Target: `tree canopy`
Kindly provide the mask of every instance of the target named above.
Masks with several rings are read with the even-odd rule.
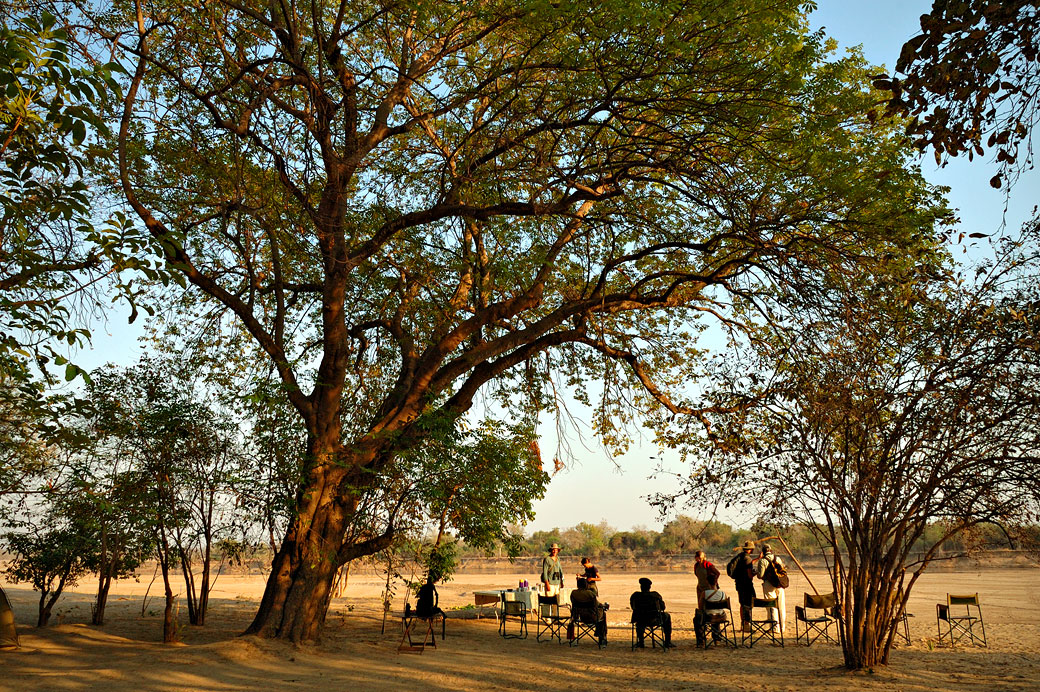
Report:
[[[882,77],[877,85],[893,92],[889,110],[906,113],[913,117],[908,130],[920,148],[931,148],[939,163],[947,156],[984,154],[988,150],[994,151],[1000,172],[990,181],[994,188],[1017,178],[1018,173],[1033,166],[1029,138],[1038,118],[1038,95],[1040,91],[1040,16],[1036,3],[1025,0],[1002,1],[982,0],[935,0],[931,12],[921,16],[921,33],[904,43],[895,71],[906,76],[899,78]],[[1027,144],[1024,155],[1019,145]]]

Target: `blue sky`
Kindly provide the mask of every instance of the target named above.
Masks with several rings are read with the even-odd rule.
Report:
[[[582,521],[597,523],[603,521],[620,530],[636,526],[659,527],[661,523],[655,511],[645,502],[645,496],[659,489],[667,489],[667,480],[647,478],[655,462],[649,458],[659,453],[651,444],[635,444],[630,454],[611,460],[599,447],[592,436],[586,433],[583,440],[570,440],[575,462],[553,479],[546,497],[536,504],[537,517],[528,530],[570,527]],[[919,16],[930,9],[930,0],[918,0],[861,2],[854,0],[822,0],[811,19],[813,28],[823,27],[844,48],[862,44],[866,59],[891,70],[905,40],[917,33]],[[929,155],[920,161],[925,175],[931,182],[951,187],[950,202],[959,209],[965,231],[996,232],[1003,220],[1004,195],[987,184],[995,170],[984,161],[957,160],[940,170]],[[124,306],[115,306],[106,324],[94,325],[94,350],[77,356],[77,362],[89,369],[110,361],[129,365],[143,352],[137,341],[141,327],[125,325],[129,312]],[[1015,229],[1030,216],[1030,211],[1040,196],[1040,176],[1035,173],[1022,177],[1014,191],[1007,218],[1008,228]],[[541,448],[550,457],[554,442],[546,439]],[[747,520],[742,517],[721,517],[739,523]],[[682,472],[674,463],[671,470]]]
[[[662,521],[645,500],[646,495],[669,487],[667,476],[648,478],[655,462],[649,458],[660,453],[651,444],[635,445],[630,453],[611,461],[587,435],[585,441],[590,449],[577,454],[577,462],[554,478],[544,499],[536,504],[537,517],[527,530],[542,530],[569,527],[583,521],[594,523],[605,522],[619,530],[640,526],[660,528]],[[825,28],[827,34],[839,42],[839,51],[861,44],[865,57],[872,63],[892,71],[904,42],[918,32],[920,16],[930,10],[931,0],[877,0],[870,2],[855,0],[821,0],[810,21],[814,29]],[[958,159],[940,170],[930,155],[921,159],[922,172],[931,183],[950,187],[949,201],[958,209],[962,227],[968,232],[996,233],[1003,221],[1004,193],[990,187],[989,181],[996,171],[987,161]],[[1040,178],[1035,171],[1022,177],[1013,191],[1007,215],[1007,228],[1014,230],[1030,217],[1032,208],[1040,199]],[[724,521],[746,524],[750,518],[738,516],[719,516]],[[679,474],[682,466],[672,462],[665,468]],[[549,444],[542,444],[542,450],[550,449]]]

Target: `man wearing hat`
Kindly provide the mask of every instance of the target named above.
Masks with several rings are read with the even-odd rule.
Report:
[[[558,556],[560,551],[560,547],[557,543],[553,543],[550,548],[549,555],[543,558],[541,576],[541,580],[543,584],[545,596],[549,597],[558,596],[561,592],[563,581],[563,576],[562,567]]]
[[[769,543],[764,543],[761,547],[761,554],[756,566],[756,576],[762,580],[763,598],[768,599],[777,599],[778,609],[769,608],[770,616],[773,621],[778,623],[778,629],[782,634],[785,629],[785,590],[777,579],[777,568],[785,568],[783,561],[774,554]]]
[[[740,605],[742,631],[750,631],[751,612],[753,601],[756,596],[753,580],[755,575],[754,562],[752,554],[755,548],[755,543],[748,539],[740,549],[740,553],[733,558],[727,566],[727,573],[734,579]]]
[[[669,613],[665,612],[665,603],[658,592],[649,590],[653,582],[648,578],[644,577],[639,579],[640,590],[632,594],[630,598],[630,606],[633,612],[632,619],[636,626],[637,641],[636,646],[640,648],[644,648],[644,637],[646,626],[654,621],[660,615],[665,648],[673,648],[674,646],[671,642],[671,618]]]

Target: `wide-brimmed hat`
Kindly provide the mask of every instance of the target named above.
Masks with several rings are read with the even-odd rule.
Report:
[[[559,550],[560,548],[559,544],[555,543],[553,543],[550,547],[549,549],[550,551],[554,549]]]
[[[741,549],[744,550],[755,550],[755,542],[747,539],[744,543]]]

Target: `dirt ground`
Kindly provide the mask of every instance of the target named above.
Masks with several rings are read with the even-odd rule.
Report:
[[[794,571],[787,595],[788,641],[784,649],[761,642],[752,649],[695,649],[692,622],[694,603],[691,575],[678,573],[649,574],[672,614],[676,649],[664,653],[659,649],[630,650],[628,597],[637,587],[638,573],[604,573],[600,592],[609,603],[610,646],[602,650],[584,640],[578,647],[536,641],[533,623],[527,639],[501,639],[494,617],[474,619],[472,608],[450,613],[446,640],[421,655],[398,652],[400,622],[388,622],[386,634],[380,634],[379,575],[353,575],[344,597],[333,601],[322,643],[299,647],[239,635],[255,612],[264,584],[263,576],[222,575],[216,583],[206,627],[180,626],[181,644],[161,645],[161,602],[156,582],[142,614],[142,600],[149,578],[114,584],[105,627],[88,626],[92,584],[84,581],[58,603],[51,627],[34,629],[37,595],[26,587],[4,584],[19,623],[20,649],[0,651],[0,691],[47,690],[162,691],[351,690],[582,690],[830,690],[837,691],[1040,690],[1040,596],[1036,595],[1040,569],[978,569],[929,574],[916,586],[910,604],[912,645],[895,648],[889,666],[871,673],[849,674],[842,669],[840,650],[835,645],[794,646],[793,609],[808,588],[805,578]],[[935,604],[948,593],[980,593],[990,647],[986,649],[936,649]],[[474,590],[511,587],[532,574],[461,574],[439,588],[442,608],[472,605]],[[823,590],[824,574],[809,572],[809,576]]]

